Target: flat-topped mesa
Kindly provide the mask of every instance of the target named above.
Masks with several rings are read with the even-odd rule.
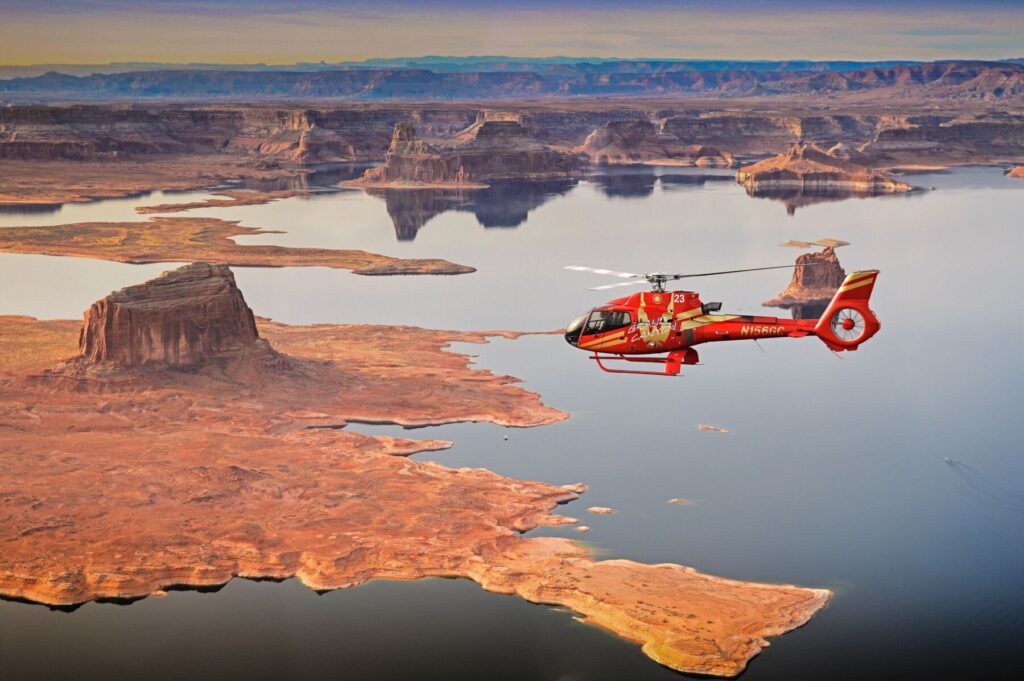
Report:
[[[462,141],[453,146],[434,146],[418,138],[414,128],[406,123],[396,124],[390,147],[383,165],[369,170],[359,179],[345,184],[359,186],[394,187],[444,187],[483,188],[491,181],[512,180],[543,180],[576,177],[581,173],[582,164],[574,154],[549,147],[537,141],[520,122],[513,120],[485,120],[476,123],[459,136]]]
[[[253,313],[246,303],[228,266],[221,264],[196,263],[165,273],[145,283],[124,288],[94,303],[85,314],[81,335],[79,364],[124,367],[154,365],[175,368],[188,367],[247,348],[266,345],[259,337]]]
[[[654,159],[666,158],[670,155],[665,141],[659,137],[657,127],[649,120],[619,120],[608,122],[588,135],[583,144],[576,149],[577,153],[584,155],[594,164],[621,164],[638,163]]]
[[[1007,172],[1007,176],[1015,178],[1020,178],[1024,179],[1024,165],[1018,165],[1013,168]]]
[[[799,256],[789,285],[777,298],[765,301],[763,305],[769,307],[789,308],[797,306],[826,304],[830,301],[844,280],[846,275],[832,246],[828,246],[819,252],[806,253]]]
[[[525,149],[547,149],[544,145],[537,141],[518,119],[498,119],[486,118],[474,124],[467,139],[458,146],[462,148],[468,148],[497,147],[504,148],[512,146]]]
[[[787,152],[737,170],[737,181],[745,186],[750,194],[767,193],[779,190],[795,190],[813,193],[847,192],[871,195],[912,191],[913,187],[908,184],[894,180],[876,170],[858,162],[841,147],[833,147],[830,153],[813,144],[796,144]]]
[[[736,164],[732,155],[713,147],[699,144],[681,145],[675,136],[660,132],[655,124],[648,120],[614,120],[591,132],[582,145],[576,148],[577,153],[589,159],[591,163],[605,165],[647,163],[662,163],[674,165],[691,165],[703,167],[731,167]]]

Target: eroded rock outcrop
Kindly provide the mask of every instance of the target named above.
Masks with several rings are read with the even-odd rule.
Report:
[[[648,120],[626,120],[622,121],[610,121],[600,128],[593,131],[576,151],[588,157],[593,164],[619,164],[640,163],[648,160],[666,158],[670,155],[667,141],[659,136],[657,127]]]
[[[546,180],[576,177],[582,172],[582,164],[574,154],[540,144],[517,120],[486,120],[474,124],[472,134],[456,145],[443,147],[429,144],[418,137],[413,126],[407,123],[396,124],[384,165],[369,170],[358,180],[348,183],[357,186],[388,187],[486,187],[489,182],[507,180]]]
[[[806,253],[799,256],[789,286],[776,298],[765,301],[761,304],[768,307],[791,308],[799,306],[816,306],[828,303],[833,297],[847,275],[839,262],[834,246],[827,246],[820,252]]]
[[[196,263],[168,272],[146,283],[121,289],[94,303],[85,314],[80,340],[80,358],[89,363],[107,363],[126,367],[154,364],[176,367],[190,367],[209,359],[256,345],[260,341],[253,314],[236,285],[231,269],[222,264]]]
[[[1024,152],[1024,115],[1000,111],[978,114],[941,115],[935,114],[889,116],[881,120],[877,135],[861,149],[878,166],[913,166],[1016,161]]]
[[[909,184],[897,181],[872,168],[830,153],[813,144],[797,144],[784,154],[741,168],[737,172],[737,180],[753,195],[781,190],[797,190],[803,192],[827,194],[837,192],[859,193],[868,195],[907,192],[913,190]]]
[[[674,136],[660,131],[656,125],[648,120],[613,120],[591,133],[576,151],[596,164],[607,165],[644,163],[650,164],[689,165],[701,167],[731,167],[736,164],[732,155],[715,147],[699,144],[684,145]]]
[[[1013,168],[1007,172],[1008,177],[1020,178],[1024,178],[1024,165],[1018,165]]]

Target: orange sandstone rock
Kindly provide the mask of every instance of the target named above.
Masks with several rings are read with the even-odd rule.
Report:
[[[469,357],[443,351],[448,342],[484,342],[483,335],[396,327],[321,325],[300,328],[257,319],[257,331],[285,361],[268,362],[247,343],[216,349],[187,370],[170,362],[113,365],[90,351],[48,370],[75,349],[75,322],[0,317],[0,544],[0,595],[65,606],[101,598],[133,599],[160,593],[170,585],[215,586],[236,577],[295,578],[317,590],[350,587],[375,578],[464,577],[498,593],[516,594],[532,602],[564,605],[589,621],[642,645],[645,653],[667,667],[695,673],[735,676],[771,638],[801,625],[828,602],[829,591],[722,579],[676,565],[645,565],[625,560],[595,561],[585,548],[567,539],[521,537],[527,529],[573,521],[550,511],[577,498],[584,488],[509,479],[481,469],[454,469],[404,458],[411,453],[450,446],[449,442],[369,436],[348,430],[348,424],[362,421],[411,425],[482,419],[515,427],[551,423],[567,416],[505,378],[471,367]],[[106,356],[135,356],[145,342],[139,334],[109,334]],[[217,303],[213,306],[229,319],[207,318],[225,329],[248,319],[247,308]],[[181,327],[175,316],[197,314],[187,303],[166,310],[171,328]],[[193,282],[192,292],[203,296],[207,285]]]
[[[802,305],[824,304],[830,301],[844,280],[846,275],[832,246],[828,246],[819,252],[801,254],[796,260],[796,265],[789,286],[775,298],[763,302],[763,306],[786,308]]]
[[[608,515],[615,514],[616,510],[609,507],[593,506],[586,509],[591,513],[601,515]]]
[[[204,360],[257,344],[259,339],[254,316],[236,285],[233,274],[227,266],[196,263],[168,272],[147,283],[122,289],[93,304],[86,313],[80,340],[80,354],[86,363],[111,363],[121,366],[134,366],[151,363],[180,367],[192,366]]]

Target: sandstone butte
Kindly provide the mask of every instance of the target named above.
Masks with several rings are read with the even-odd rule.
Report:
[[[803,254],[797,257],[796,265],[788,287],[775,298],[764,301],[762,305],[769,307],[789,308],[795,306],[823,304],[828,303],[833,297],[847,275],[840,263],[833,246],[826,246],[822,251]]]
[[[546,180],[578,177],[582,172],[582,163],[574,154],[539,143],[520,122],[515,120],[484,120],[479,121],[462,133],[460,139],[452,146],[433,145],[419,139],[413,126],[407,123],[397,123],[383,165],[367,170],[360,179],[342,183],[351,186],[407,188],[430,188],[445,187],[484,188],[492,181],[511,180]]]
[[[447,274],[474,273],[474,268],[438,259],[402,259],[362,251],[238,244],[230,237],[274,232],[242,226],[237,222],[211,218],[153,217],[146,221],[132,222],[94,222],[41,227],[13,227],[0,230],[0,252],[71,256],[140,264],[166,262],[219,262],[237,266],[281,267],[286,266],[316,266],[346,269],[362,275]]]
[[[659,131],[656,125],[648,120],[617,120],[608,122],[603,126],[593,131],[575,151],[595,164],[602,165],[635,164],[639,163],[665,165],[730,168],[737,164],[731,153],[713,147],[697,144],[684,144],[673,135]]]
[[[584,619],[638,643],[654,660],[680,671],[728,676],[738,674],[771,638],[806,623],[831,597],[827,590],[742,582],[705,575],[678,565],[592,559],[587,549],[569,539],[521,536],[527,529],[568,522],[550,510],[583,494],[585,486],[514,480],[480,469],[454,469],[406,458],[409,454],[450,446],[450,442],[367,436],[344,428],[359,421],[413,426],[461,421],[483,421],[522,427],[548,424],[568,417],[504,377],[471,367],[469,357],[443,350],[451,342],[485,342],[485,334],[398,327],[347,325],[287,326],[253,318],[226,266],[198,263],[112,295],[92,306],[81,323],[0,317],[0,546],[0,595],[65,607],[96,599],[137,599],[174,586],[202,587],[223,584],[234,578],[295,578],[316,591],[350,587],[375,578],[412,579],[435,576],[470,578],[488,590],[570,608]]]
[[[826,151],[813,144],[796,144],[785,153],[739,169],[736,178],[753,195],[781,190],[794,190],[811,193],[847,192],[870,195],[907,192],[913,189],[910,185],[892,179],[878,171],[860,162],[860,155],[840,145]]]

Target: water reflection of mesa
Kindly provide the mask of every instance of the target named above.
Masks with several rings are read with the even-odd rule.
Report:
[[[668,173],[659,175],[647,170],[635,171],[625,170],[620,172],[610,171],[593,175],[587,179],[596,184],[608,198],[642,198],[650,196],[658,183],[666,190],[689,187],[701,187],[710,182],[732,182],[731,174]]]
[[[435,217],[447,211],[473,212],[480,225],[486,228],[515,228],[527,221],[529,213],[552,198],[565,195],[578,184],[578,179],[558,179],[543,181],[515,181],[495,182],[484,188],[402,188],[368,187],[364,190],[370,195],[384,200],[387,211],[392,220],[398,241],[412,241],[422,227]],[[700,187],[709,182],[732,182],[731,174],[668,173],[659,175],[647,169],[640,171],[611,172],[592,175],[587,179],[598,187],[602,193],[610,198],[643,198],[651,195],[658,183],[665,190],[688,187]]]
[[[529,213],[552,197],[564,195],[576,186],[577,180],[565,179],[536,182],[500,182],[481,189],[468,190],[462,189],[397,189],[367,188],[367,193],[385,201],[387,211],[393,223],[398,241],[412,241],[420,229],[436,216],[447,211],[473,212],[480,225],[486,228],[515,228],[526,221]]]

